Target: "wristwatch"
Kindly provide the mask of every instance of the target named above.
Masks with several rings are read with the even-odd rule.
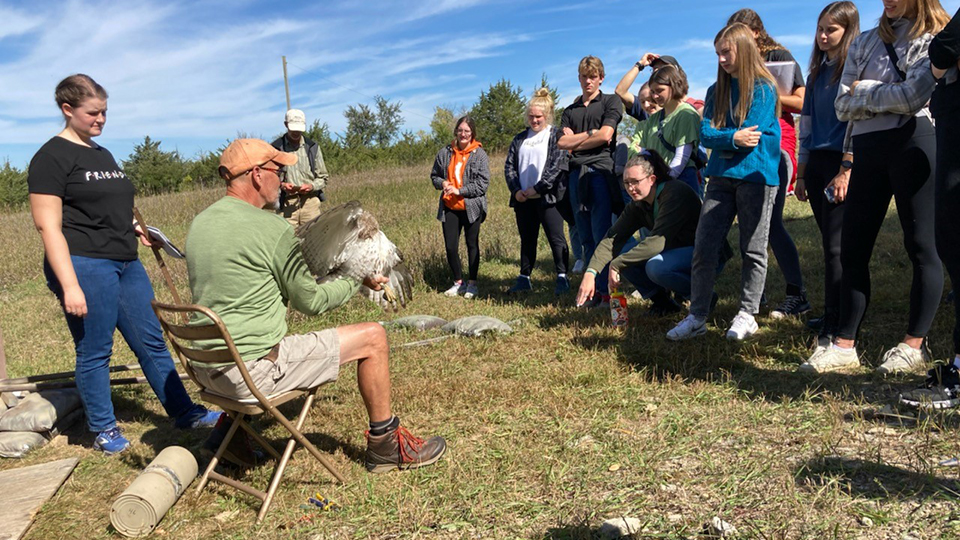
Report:
[[[850,170],[853,168],[853,162],[849,160],[843,160],[841,163],[841,167],[845,169]]]
[[[597,129],[589,129],[588,132],[588,136],[592,137],[595,133],[596,133]]]
[[[643,71],[645,67],[646,66],[642,65],[640,61],[637,61],[635,64],[639,71]]]

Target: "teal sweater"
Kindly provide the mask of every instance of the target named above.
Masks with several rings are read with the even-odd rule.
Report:
[[[715,107],[714,100],[714,84],[707,91],[700,134],[700,141],[703,146],[712,150],[705,172],[707,177],[724,177],[773,186],[779,186],[780,140],[781,134],[779,120],[775,113],[778,96],[776,89],[764,81],[759,81],[754,85],[752,102],[747,117],[741,126],[738,126],[731,111],[727,113],[726,128],[716,128],[711,125]],[[758,146],[751,148],[738,148],[734,143],[734,135],[737,130],[752,126],[758,126],[761,136]],[[731,102],[735,105],[739,99],[739,85],[737,79],[732,79]]]

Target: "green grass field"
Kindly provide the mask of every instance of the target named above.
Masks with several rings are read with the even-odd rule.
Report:
[[[403,348],[399,345],[436,335],[390,330],[394,409],[413,433],[445,436],[449,454],[436,467],[372,477],[363,469],[365,415],[350,366],[338,384],[327,386],[305,429],[312,441],[331,454],[349,482],[335,486],[326,471],[305,452],[296,452],[274,506],[261,526],[254,525],[258,501],[218,484],[197,497],[189,490],[164,519],[156,536],[176,539],[215,538],[466,538],[592,539],[605,518],[633,516],[645,523],[641,538],[690,538],[715,515],[735,525],[745,539],[960,538],[960,484],[956,469],[937,468],[938,461],[960,454],[957,417],[951,412],[897,421],[873,413],[922,380],[922,373],[883,379],[871,371],[881,353],[898,342],[905,330],[910,269],[893,209],[873,256],[874,293],[859,347],[866,366],[855,372],[815,377],[795,373],[813,338],[801,321],[772,321],[762,312],[759,337],[738,345],[722,338],[738,306],[739,260],[733,259],[717,284],[721,299],[706,337],[676,345],[662,337],[680,317],[648,318],[644,301],[630,300],[630,327],[624,335],[609,326],[609,312],[574,310],[571,296],[555,301],[549,249],[541,236],[539,268],[534,274],[535,293],[518,301],[503,295],[518,271],[519,242],[500,167],[495,159],[488,220],[481,231],[481,299],[471,302],[437,293],[450,284],[436,214],[437,196],[428,179],[428,165],[333,178],[328,205],[359,198],[405,254],[420,282],[406,314],[431,314],[450,319],[474,313],[521,321],[512,335],[477,339],[455,338],[432,346]],[[175,431],[147,387],[126,387],[113,391],[118,416],[133,448],[117,457],[104,457],[91,450],[92,436],[79,427],[22,460],[3,460],[1,470],[73,456],[82,458],[78,469],[38,516],[27,539],[116,537],[109,525],[109,505],[163,447],[174,444],[197,450],[207,433]],[[0,315],[11,377],[73,369],[73,345],[55,299],[46,289],[41,273],[42,247],[27,212],[0,216]],[[222,195],[219,191],[196,191],[138,200],[143,216],[182,245],[191,218]],[[822,256],[810,207],[791,199],[787,206],[788,227],[797,242],[814,311],[822,304]],[[292,332],[390,318],[360,298],[321,318],[290,314]],[[318,491],[342,504],[344,510],[301,523],[299,504]],[[951,351],[952,309],[943,306],[931,336],[933,351],[942,359]],[[784,281],[772,257],[766,290],[772,306],[783,298]],[[160,298],[169,299],[150,252],[140,250]],[[264,487],[273,468],[270,462],[244,475]],[[170,262],[181,293],[187,293],[185,264]],[[135,362],[128,348],[118,339],[114,364]],[[270,426],[267,433],[279,441],[283,431]]]

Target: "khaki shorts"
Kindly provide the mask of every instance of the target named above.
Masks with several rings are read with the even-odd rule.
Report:
[[[297,389],[308,389],[337,380],[340,363],[340,345],[337,329],[327,329],[302,335],[291,335],[281,339],[278,356],[275,362],[265,358],[246,362],[246,366],[256,387],[267,396]],[[209,369],[201,368],[195,370],[198,380],[210,392],[237,399],[249,399],[253,397],[235,365],[223,368]]]

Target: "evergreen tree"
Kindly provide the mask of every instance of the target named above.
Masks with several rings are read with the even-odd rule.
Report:
[[[161,141],[154,141],[147,135],[143,142],[135,146],[134,151],[123,165],[123,170],[137,188],[140,194],[153,194],[177,191],[185,177],[185,169],[183,161],[177,151],[165,152],[160,149]]]
[[[477,102],[470,113],[474,120],[477,130],[476,138],[481,141],[488,152],[501,152],[507,149],[514,136],[526,127],[525,118],[525,110],[526,102],[522,96],[522,91],[520,87],[515,87],[506,79],[502,79],[489,87],[488,91],[482,92]]]

